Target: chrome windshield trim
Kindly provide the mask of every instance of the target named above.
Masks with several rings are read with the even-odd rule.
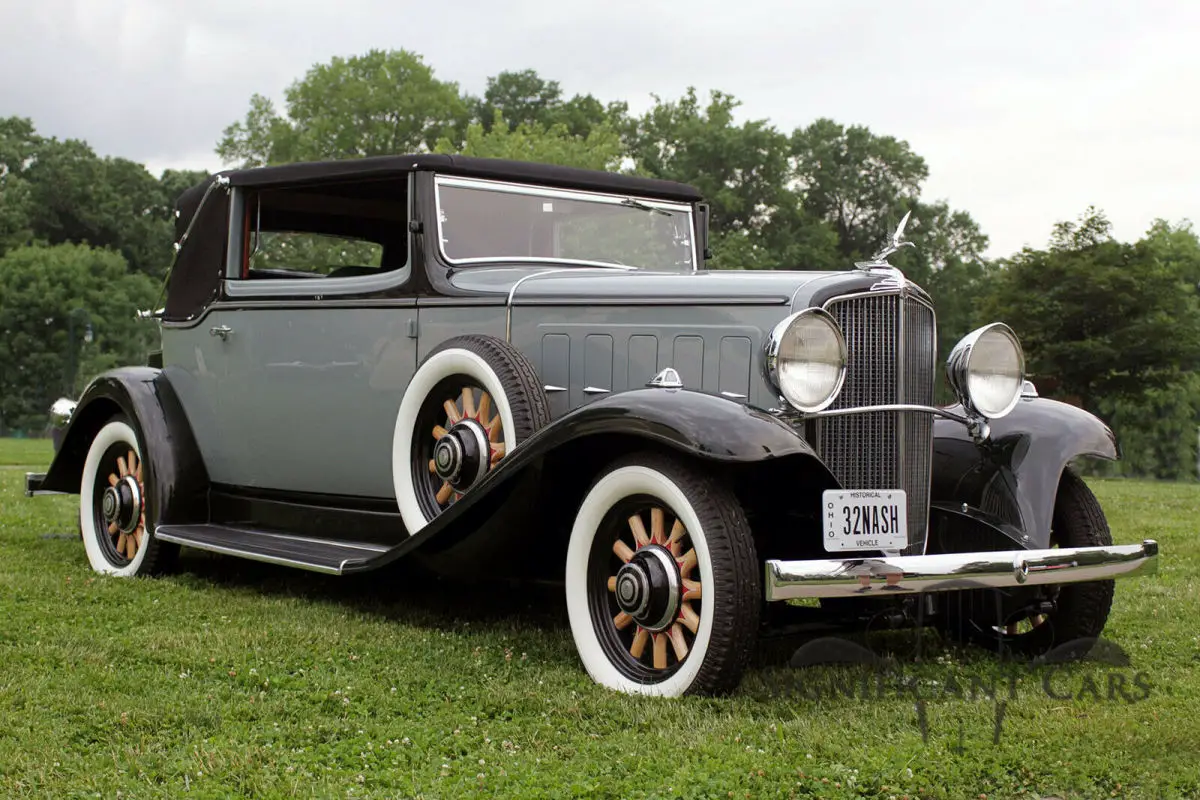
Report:
[[[642,269],[655,271],[659,268],[604,261],[539,257],[476,257],[461,259],[452,258],[445,252],[443,230],[443,213],[440,190],[443,186],[513,194],[519,194],[629,207],[630,199],[656,210],[680,214],[685,217],[691,243],[689,248],[690,262],[689,274],[697,272],[699,267],[695,238],[695,219],[693,206],[687,203],[648,198],[637,195],[619,194],[571,189],[561,189],[529,184],[475,178],[455,177],[437,173],[434,177],[434,201],[437,232],[437,247],[441,258],[451,266],[463,266],[514,261],[531,262],[547,264],[576,264],[584,266],[631,271]]]

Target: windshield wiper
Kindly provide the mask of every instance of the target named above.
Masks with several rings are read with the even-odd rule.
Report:
[[[627,207],[633,208],[647,212],[660,214],[668,217],[672,217],[671,212],[647,204],[630,197],[621,200],[620,204]]]

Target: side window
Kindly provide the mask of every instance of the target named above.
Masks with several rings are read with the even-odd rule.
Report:
[[[408,262],[408,188],[406,178],[246,191],[240,204],[242,216],[240,269],[227,277],[251,281],[360,277],[403,268]]]

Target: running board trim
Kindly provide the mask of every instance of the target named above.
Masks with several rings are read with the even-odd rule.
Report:
[[[157,529],[153,536],[162,541],[174,543],[179,545],[225,555],[230,555],[252,560],[328,574],[341,575],[345,565],[346,560],[336,567],[314,564],[273,555],[238,549],[229,546],[178,536]]]

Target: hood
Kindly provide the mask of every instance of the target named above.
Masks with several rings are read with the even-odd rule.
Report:
[[[582,298],[595,305],[780,305],[801,308],[820,303],[834,295],[868,288],[879,279],[857,270],[830,272],[806,271],[701,271],[693,273],[634,271],[583,267],[507,268],[471,268],[454,272],[449,279],[456,288],[471,294],[510,294],[514,305],[549,305],[558,302],[579,302]]]

